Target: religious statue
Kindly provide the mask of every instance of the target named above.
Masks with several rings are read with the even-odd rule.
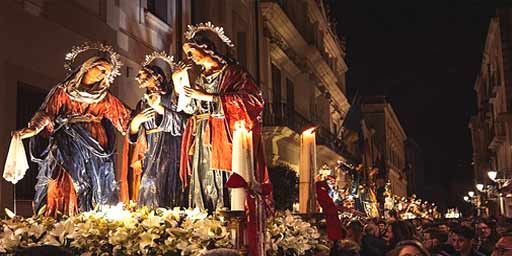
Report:
[[[44,102],[29,123],[28,127],[15,132],[21,139],[32,137],[30,141],[30,149],[32,160],[38,164],[39,168],[38,180],[36,185],[35,206],[36,211],[47,204],[46,216],[56,216],[60,213],[67,215],[73,215],[80,211],[89,211],[98,206],[116,204],[118,200],[118,187],[115,177],[113,155],[114,137],[113,128],[124,134],[127,129],[131,112],[121,101],[109,92],[109,88],[119,73],[119,69],[122,64],[119,59],[119,55],[113,51],[111,46],[100,44],[86,44],[73,48],[71,52],[67,54],[65,66],[70,74],[50,91]],[[88,59],[76,68],[72,67],[77,56],[84,52],[91,50],[99,51],[97,55]]]
[[[177,97],[174,92],[170,76],[174,64],[173,59],[164,52],[156,52],[146,56],[145,61],[141,64],[141,68],[136,77],[139,87],[147,91],[137,104],[134,117],[130,124],[129,133],[129,142],[134,145],[130,165],[133,169],[132,181],[132,194],[131,199],[137,202],[139,206],[163,207],[178,207],[183,205],[182,187],[179,175],[180,150],[185,121],[185,115],[177,112]],[[161,67],[155,65],[156,60],[160,60],[168,65],[168,76]],[[124,201],[126,201],[128,189],[124,189]]]
[[[180,97],[185,96],[192,98],[191,104],[185,111],[191,113],[192,117],[187,122],[183,137],[181,152],[181,177],[184,185],[189,185],[189,206],[212,210],[229,206],[229,194],[225,184],[231,170],[232,160],[232,135],[235,129],[235,122],[244,121],[246,126],[252,133],[253,137],[254,177],[258,184],[269,183],[268,175],[264,159],[263,147],[261,134],[262,130],[262,122],[263,100],[261,91],[248,72],[233,60],[221,55],[217,50],[214,40],[220,40],[226,45],[232,47],[231,40],[224,34],[223,29],[208,22],[189,27],[185,35],[186,39],[183,48],[187,56],[197,65],[201,67],[201,73],[194,83],[183,88],[184,92]],[[270,200],[271,195],[265,197]]]

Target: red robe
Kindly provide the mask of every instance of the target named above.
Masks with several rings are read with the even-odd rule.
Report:
[[[117,130],[124,133],[127,129],[130,120],[131,110],[128,108],[118,99],[109,92],[106,95],[100,102],[91,104],[79,102],[71,99],[61,86],[53,90],[51,95],[49,95],[46,103],[36,115],[43,115],[48,117],[53,121],[60,115],[64,116],[85,115],[89,115],[95,118],[107,118]],[[77,205],[77,197],[72,179],[65,168],[61,167],[54,174],[53,179],[48,184],[46,216],[56,216],[58,211],[66,215],[73,215],[78,212]],[[100,122],[85,122],[81,124],[102,147],[106,148],[108,144],[108,139],[106,130]],[[46,133],[53,133],[51,126],[46,129]]]
[[[264,104],[261,91],[250,76],[250,74],[238,65],[229,65],[225,69],[219,88],[219,94],[214,96],[214,101],[220,102],[222,109],[223,117],[209,116],[209,129],[203,133],[203,142],[211,144],[212,150],[211,154],[210,169],[224,170],[231,171],[232,159],[232,135],[235,128],[235,122],[244,120],[246,127],[253,132],[254,160],[254,174],[257,181],[270,187],[270,182],[267,168],[265,163],[262,136],[262,116]],[[195,122],[195,118],[190,118],[187,122],[183,136],[181,152],[180,175],[184,187],[188,186],[188,176],[192,175],[192,144],[194,140],[193,133]],[[249,249],[249,255],[256,255],[258,252],[258,245],[262,243],[260,234],[264,233],[264,222],[262,231],[258,222],[265,220],[258,217],[255,207],[246,204],[246,209],[248,225],[246,230]],[[264,193],[263,196],[268,214],[272,213],[272,192]]]
[[[224,113],[224,117],[209,116],[209,129],[204,135],[203,141],[211,143],[212,148],[210,169],[226,170],[231,171],[232,151],[232,134],[237,121],[244,120],[246,127],[253,132],[254,157],[255,161],[255,176],[258,181],[265,183],[269,182],[268,172],[265,164],[262,137],[262,124],[263,100],[261,91],[247,72],[240,65],[230,65],[225,69],[218,95]],[[192,175],[191,161],[192,159],[191,150],[193,139],[194,118],[190,118],[187,122],[183,137],[181,156],[180,176],[184,185],[188,186],[188,176]]]

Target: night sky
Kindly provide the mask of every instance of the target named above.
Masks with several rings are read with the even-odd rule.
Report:
[[[391,103],[408,137],[413,138],[421,147],[425,161],[425,174],[428,193],[419,196],[428,200],[438,201],[442,206],[454,206],[462,204],[462,194],[473,188],[472,150],[470,132],[468,124],[470,118],[476,111],[476,98],[473,88],[480,66],[483,48],[490,18],[495,14],[495,8],[510,5],[504,2],[480,1],[469,0],[457,1],[446,0],[437,5],[434,1],[377,1],[331,0],[331,11],[337,22],[337,33],[346,39],[348,71],[347,76],[348,93],[351,98],[357,92],[361,95],[385,95]]]

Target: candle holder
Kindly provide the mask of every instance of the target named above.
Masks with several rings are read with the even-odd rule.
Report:
[[[228,227],[231,237],[234,248],[238,250],[243,255],[247,255],[247,240],[246,229],[247,225],[246,220],[246,215],[244,211],[232,211],[226,208],[224,208],[220,211],[220,215],[224,217],[228,223]]]

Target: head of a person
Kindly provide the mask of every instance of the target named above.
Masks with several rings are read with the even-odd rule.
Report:
[[[182,47],[184,52],[188,58],[194,62],[195,64],[205,68],[216,65],[220,65],[225,62],[224,58],[217,50],[215,43],[210,38],[210,32],[206,31],[200,31],[195,33],[193,38],[186,40]]]
[[[144,88],[151,92],[165,91],[166,89],[164,85],[166,81],[166,77],[164,72],[160,67],[153,65],[146,65],[141,68],[135,78],[138,83],[140,88]]]
[[[378,226],[372,222],[370,222],[366,224],[364,228],[364,232],[368,235],[370,235],[374,237],[379,237],[380,235],[380,231]]]
[[[82,79],[82,83],[86,85],[91,85],[99,82],[107,78],[113,68],[112,64],[105,58],[93,57],[84,62],[83,67],[85,72]]]
[[[424,231],[424,240],[423,242],[425,247],[430,250],[439,246],[442,244],[446,243],[448,239],[448,234],[437,230],[435,229],[431,228]]]
[[[363,235],[363,225],[358,221],[350,221],[347,225],[347,239],[354,241],[357,243],[359,243]]]
[[[396,246],[389,254],[391,256],[430,256],[430,253],[425,249],[421,243],[415,240],[406,240],[399,242]]]
[[[340,241],[336,241],[331,249],[330,256],[357,256],[359,255],[360,247],[357,243],[351,240],[342,240]]]
[[[449,233],[450,229],[448,225],[445,223],[441,223],[437,225],[437,228],[440,232]]]
[[[492,256],[512,256],[512,233],[504,233],[502,237],[496,243],[493,251]]]
[[[404,221],[398,221],[393,222],[389,225],[384,236],[384,238],[388,243],[389,245],[394,246],[399,242],[402,241],[407,240],[411,240],[415,237],[414,236],[408,223]]]
[[[457,252],[460,253],[467,253],[471,250],[472,246],[473,240],[475,237],[475,233],[473,229],[469,227],[463,226],[456,228],[453,230],[452,245]]]
[[[381,220],[377,222],[377,225],[379,229],[380,234],[384,234],[384,233],[386,230],[386,222],[383,220]]]
[[[495,231],[495,223],[491,221],[485,220],[480,220],[476,225],[477,234],[480,239],[487,239],[491,237]]]

